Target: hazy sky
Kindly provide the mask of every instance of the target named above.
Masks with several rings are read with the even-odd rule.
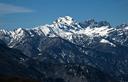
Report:
[[[70,16],[79,21],[83,21],[85,20],[94,18],[95,19],[98,21],[102,20],[106,20],[110,22],[113,25],[118,25],[122,23],[128,23],[128,0],[0,0],[0,28],[10,29],[19,28],[17,27],[29,28],[40,25],[49,24],[50,24],[56,19],[61,16]]]

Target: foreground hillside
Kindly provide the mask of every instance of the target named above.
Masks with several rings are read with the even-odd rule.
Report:
[[[54,64],[45,62],[41,62],[37,60],[34,60],[28,57],[23,54],[18,50],[9,48],[6,45],[6,44],[1,41],[0,42],[0,81],[3,82],[84,82],[117,82],[114,79],[107,74],[104,73],[98,70],[97,69],[87,65],[71,64]],[[38,81],[33,81],[36,80]]]

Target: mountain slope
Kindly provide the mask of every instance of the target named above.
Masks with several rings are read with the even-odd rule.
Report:
[[[35,82],[35,81],[31,79],[43,80],[41,81],[46,82],[59,82],[57,81],[66,82],[83,82],[81,81],[90,82],[103,82],[101,81],[108,82],[117,82],[114,79],[107,74],[104,73],[98,70],[97,69],[90,66],[86,65],[71,64],[60,64],[54,63],[56,64],[51,64],[47,62],[42,62],[37,60],[33,60],[30,58],[29,58],[23,54],[19,51],[14,49],[11,49],[6,46],[6,44],[1,41],[0,42],[0,81],[5,82],[13,81],[13,82],[17,81],[16,82],[20,81],[21,82]],[[50,69],[49,67],[50,65]],[[29,80],[30,79],[32,80]]]

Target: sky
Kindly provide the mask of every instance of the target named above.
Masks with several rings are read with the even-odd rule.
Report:
[[[30,28],[46,24],[50,24],[59,17],[67,16],[71,16],[72,17],[76,20],[82,22],[89,19],[94,19],[98,21],[105,20],[110,22],[112,26],[115,26],[124,23],[128,23],[128,0],[0,0],[0,29],[5,29],[10,30],[21,27],[22,28]]]

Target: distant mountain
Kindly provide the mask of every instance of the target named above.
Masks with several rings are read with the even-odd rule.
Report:
[[[116,79],[121,82],[124,81],[128,81],[128,53],[127,54],[128,48],[128,28],[127,30],[128,25],[124,24],[120,25],[115,28],[111,26],[109,22],[105,21],[100,21],[98,22],[93,19],[82,22],[82,23],[75,20],[71,17],[67,16],[63,17],[60,17],[56,20],[50,25],[46,24],[47,25],[37,27],[30,29],[26,29],[20,28],[16,29],[13,31],[0,30],[0,39],[4,41],[7,45],[7,46],[11,48],[15,48],[21,50],[25,55],[26,56],[33,59],[34,61],[38,61],[42,63],[63,64],[71,64],[88,65],[95,68],[100,70],[110,75],[115,79]]]

